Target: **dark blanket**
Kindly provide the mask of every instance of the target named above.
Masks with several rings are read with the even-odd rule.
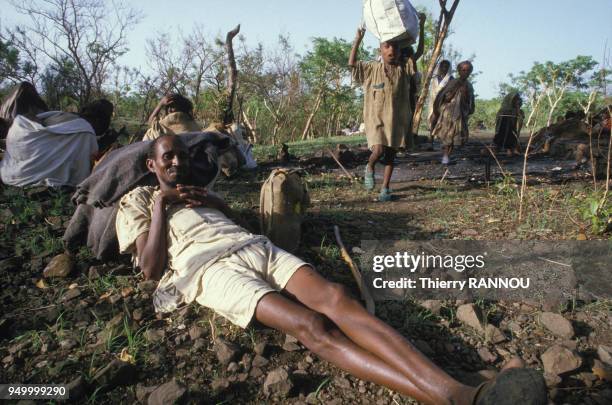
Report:
[[[115,225],[118,201],[124,195],[136,187],[157,184],[157,179],[146,167],[147,156],[152,140],[135,143],[113,151],[99,164],[94,169],[91,175],[80,184],[72,199],[77,206],[76,210],[67,228],[63,238],[68,250],[73,252],[86,243],[98,259],[105,260],[116,258],[119,253]],[[216,178],[219,172],[217,161],[218,151],[229,147],[229,137],[216,132],[181,133],[181,138],[189,148],[191,159],[192,182],[197,185],[206,186]]]

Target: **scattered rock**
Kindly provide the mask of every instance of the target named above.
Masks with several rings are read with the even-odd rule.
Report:
[[[262,370],[258,367],[253,367],[250,372],[249,374],[251,377],[256,379],[257,378],[263,375],[263,374]]]
[[[226,389],[229,388],[230,384],[229,380],[226,378],[217,378],[212,381],[210,386],[213,391],[221,391]]]
[[[598,378],[603,381],[612,382],[612,367],[596,359],[594,359],[592,370],[594,375]]]
[[[237,363],[235,362],[230,362],[227,368],[227,371],[230,373],[234,373],[239,370],[239,367]]]
[[[139,283],[138,284],[138,288],[139,290],[148,294],[152,294],[155,290],[157,287],[158,282],[154,280],[146,280]]]
[[[570,321],[563,317],[562,315],[550,312],[543,312],[539,318],[542,325],[552,333],[557,336],[566,339],[571,339],[574,335],[574,330]]]
[[[43,271],[44,277],[49,278],[65,278],[70,274],[74,267],[74,262],[71,256],[64,253],[53,257]]]
[[[60,348],[64,350],[69,350],[77,346],[77,341],[69,338],[70,339],[65,339],[60,341],[59,344]]]
[[[280,367],[268,373],[265,380],[263,388],[264,393],[268,396],[276,395],[282,398],[287,397],[293,387],[293,383],[291,379],[289,374],[285,368]]]
[[[217,358],[222,365],[228,365],[232,361],[236,360],[240,352],[239,346],[233,343],[229,342],[222,338],[217,338],[214,345],[214,350],[216,354]]]
[[[580,356],[575,352],[560,346],[556,345],[549,348],[541,357],[545,372],[558,375],[575,370],[581,366],[582,360]]]
[[[195,340],[192,347],[194,350],[198,350],[206,346],[207,345],[207,341],[206,340],[202,338],[199,338]]]
[[[481,332],[484,332],[484,328],[485,322],[484,317],[480,308],[471,303],[467,304],[460,305],[457,309],[456,315],[458,320],[467,325]]]
[[[490,342],[494,344],[498,344],[503,342],[506,341],[506,337],[498,328],[493,325],[489,324],[487,324],[485,330],[485,339]]]
[[[255,367],[262,367],[268,364],[269,362],[269,360],[262,356],[258,355],[256,355],[253,360],[252,362],[252,366]]]
[[[265,342],[261,342],[255,345],[254,350],[255,353],[261,356],[265,356],[268,348],[267,342],[263,341]]]
[[[426,301],[422,301],[420,305],[424,308],[430,311],[432,314],[439,315],[441,310],[442,304],[440,300],[424,300]]]
[[[484,362],[488,363],[492,363],[496,361],[497,359],[497,355],[493,354],[489,349],[485,347],[482,347],[477,350],[479,356]]]
[[[558,386],[562,381],[561,377],[560,377],[556,374],[548,373],[544,373],[544,377],[546,385],[550,388]]]
[[[158,342],[165,338],[165,331],[162,329],[150,329],[145,332],[145,338],[149,343],[153,343]]]
[[[148,405],[160,405],[173,404],[181,401],[185,397],[187,390],[183,385],[178,383],[173,379],[166,383],[161,385],[151,392],[147,402]]]
[[[608,346],[600,345],[597,350],[597,353],[600,360],[605,363],[611,366],[612,366],[612,347]]]
[[[136,387],[136,397],[138,401],[142,403],[146,403],[149,396],[149,395],[158,387],[154,386],[147,387],[142,384],[138,384]]]
[[[130,385],[134,380],[136,376],[136,368],[130,363],[116,359],[112,361],[105,367],[96,373],[92,380],[93,385],[99,387],[103,387],[103,390],[111,390],[120,385]]]
[[[81,291],[77,288],[72,288],[74,289],[70,289],[63,295],[61,300],[64,302],[70,301],[71,300],[81,295]]]
[[[298,340],[294,337],[290,335],[286,335],[285,341],[282,348],[286,351],[291,352],[300,350],[301,348],[298,343]]]
[[[477,230],[473,229],[467,229],[462,232],[463,236],[467,236],[474,237],[479,235],[479,233]]]
[[[193,325],[189,330],[189,335],[192,341],[202,337],[205,333],[207,331],[203,328],[196,325]]]
[[[142,309],[138,309],[140,308],[136,309],[132,312],[132,316],[133,320],[138,321],[142,320],[143,316],[143,312]]]

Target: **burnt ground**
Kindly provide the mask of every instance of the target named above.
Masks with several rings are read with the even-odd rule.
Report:
[[[335,368],[280,333],[256,326],[241,330],[197,305],[190,305],[168,316],[155,315],[150,298],[154,284],[133,273],[128,256],[109,263],[99,263],[83,248],[76,257],[70,276],[59,278],[42,278],[43,269],[62,249],[60,238],[74,209],[69,201],[70,191],[38,189],[22,190],[4,187],[0,197],[1,236],[0,269],[2,314],[0,318],[0,382],[71,384],[71,402],[116,403],[179,399],[191,403],[329,403],[400,404],[415,403],[409,398],[352,377]],[[594,214],[589,207],[602,196],[603,182],[599,179],[596,192],[588,167],[575,169],[573,163],[537,156],[530,160],[524,216],[519,222],[516,174],[520,173],[522,162],[500,157],[505,176],[493,161],[489,182],[485,177],[486,157],[481,156],[478,139],[456,154],[456,162],[447,169],[438,163],[439,153],[425,150],[398,158],[398,169],[392,187],[397,198],[389,203],[375,202],[376,194],[363,191],[360,179],[348,179],[326,152],[312,151],[287,163],[303,169],[313,203],[305,218],[299,256],[312,263],[328,278],[343,283],[357,294],[356,286],[334,240],[333,225],[338,225],[349,251],[366,239],[544,239],[549,240],[610,239],[608,224],[610,204]],[[473,385],[494,374],[509,358],[518,355],[531,367],[544,371],[543,354],[553,346],[552,362],[558,372],[545,375],[552,403],[605,404],[612,402],[610,351],[612,346],[612,305],[610,301],[529,302],[477,301],[471,309],[484,314],[485,321],[502,333],[495,339],[468,325],[459,314],[462,301],[422,302],[409,300],[377,303],[377,315],[397,329],[450,374]],[[260,188],[270,169],[280,163],[265,160],[257,171],[219,182],[217,187],[256,230]],[[367,150],[354,146],[344,160],[348,170],[361,176]]]

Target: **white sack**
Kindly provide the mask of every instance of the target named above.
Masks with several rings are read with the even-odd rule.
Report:
[[[3,159],[0,163],[0,176],[5,184],[17,186],[41,185],[54,186],[70,185],[75,186],[85,179],[91,172],[91,156],[98,152],[98,147],[94,130],[87,121],[73,114],[52,111],[36,115],[47,126],[20,115],[16,116],[8,132],[6,140],[6,149]]]
[[[418,37],[419,33],[419,22],[418,13],[408,0],[363,0],[363,10],[364,20],[367,28],[380,42],[393,41],[404,41],[408,44],[414,43]]]
[[[252,150],[252,145],[244,139],[243,132],[245,128],[240,125],[232,124],[230,131],[233,138],[236,141],[237,147],[244,159],[246,163],[241,167],[244,169],[253,169],[257,167],[257,163],[254,157]]]

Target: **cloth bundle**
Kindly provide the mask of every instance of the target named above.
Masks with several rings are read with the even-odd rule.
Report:
[[[380,42],[393,41],[399,41],[408,45],[414,43],[418,37],[419,33],[419,22],[418,13],[408,0],[363,0],[363,14],[365,23],[367,28]]]

